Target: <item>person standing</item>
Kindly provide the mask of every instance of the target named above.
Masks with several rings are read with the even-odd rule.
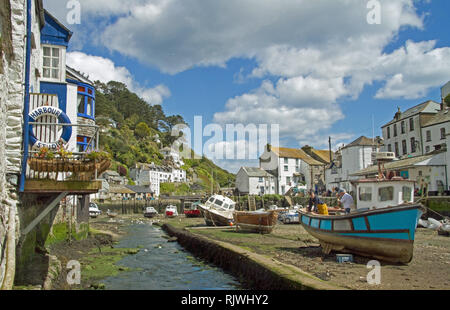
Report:
[[[308,207],[308,212],[312,212],[310,211],[316,212],[323,215],[328,215],[328,208],[326,204],[322,202],[322,200],[317,196],[313,190],[311,190],[310,193],[310,197]]]
[[[341,205],[347,214],[349,214],[354,207],[355,206],[354,203],[353,197],[349,194],[347,193],[345,189],[341,189],[340,191],[339,189],[339,201]]]

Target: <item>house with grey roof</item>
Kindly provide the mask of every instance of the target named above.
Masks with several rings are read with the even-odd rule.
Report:
[[[387,152],[394,152],[399,159],[415,156],[424,155],[426,152],[423,141],[422,130],[423,126],[431,120],[442,108],[440,103],[439,103],[430,100],[413,107],[403,112],[399,108],[393,119],[393,120],[382,126],[383,137],[385,142],[384,151]]]
[[[276,194],[275,181],[275,177],[264,170],[260,168],[254,167],[241,167],[236,177],[236,187],[240,194],[244,194],[255,195]]]
[[[440,111],[429,120],[423,124],[422,131],[423,143],[425,151],[425,154],[438,150],[444,149],[447,145],[446,139],[447,134],[450,133],[450,108],[444,106],[444,109]]]
[[[416,181],[415,185],[417,189],[425,189],[433,195],[441,194],[449,189],[449,180],[447,174],[447,159],[448,155],[445,150],[433,151],[429,154],[397,160],[383,164],[386,170],[404,178]],[[368,178],[378,176],[378,165],[373,165],[371,166],[356,172],[352,176],[359,178]]]
[[[381,137],[369,138],[362,136],[352,142],[340,148],[336,153],[334,162],[326,169],[325,176],[327,189],[331,190],[333,188],[337,187],[346,189],[348,191],[352,191],[352,186],[351,181],[355,179],[355,178],[352,174],[362,169],[364,169],[374,164],[375,158],[375,154],[380,151],[383,144]]]

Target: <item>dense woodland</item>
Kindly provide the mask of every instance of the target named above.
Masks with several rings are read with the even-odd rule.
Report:
[[[172,127],[178,124],[186,124],[182,116],[178,115],[166,116],[161,105],[150,105],[126,87],[123,83],[112,81],[106,84],[96,81],[96,123],[104,129],[100,135],[100,145],[101,149],[110,153],[113,159],[113,169],[124,175],[128,175],[129,169],[137,163],[147,163],[164,164],[164,157],[159,151],[162,147],[169,146],[175,141],[176,137],[171,136]],[[211,190],[211,181],[214,176],[214,187],[216,191],[219,187],[227,187],[234,184],[235,176],[217,166],[206,157],[198,160],[184,159],[185,164],[182,168],[186,170],[188,177],[195,177],[196,182],[190,186],[169,184],[163,185],[161,189],[162,193],[173,193],[180,194],[192,192],[207,191]]]

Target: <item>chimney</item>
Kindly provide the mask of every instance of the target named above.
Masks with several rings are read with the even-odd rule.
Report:
[[[313,154],[312,153],[312,149],[313,149],[311,146],[307,145],[306,144],[303,148],[302,146],[302,150],[309,155]]]
[[[399,106],[398,109],[398,110],[394,117],[396,120],[399,120],[401,116],[402,112],[401,114],[401,110]]]

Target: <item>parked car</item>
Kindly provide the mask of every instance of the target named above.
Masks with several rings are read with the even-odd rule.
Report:
[[[289,210],[289,211],[281,213],[278,219],[285,224],[298,224],[300,223],[299,219],[299,215],[298,211],[294,210]]]
[[[168,217],[174,217],[178,216],[178,214],[177,207],[172,205],[170,205],[166,207],[165,212],[165,216]]]
[[[101,211],[95,203],[90,203],[89,206],[89,214],[91,218],[97,218],[95,217],[99,217],[97,216],[101,214]]]
[[[146,207],[144,211],[144,216],[150,218],[152,218],[158,215],[158,213],[156,209],[152,207]]]

